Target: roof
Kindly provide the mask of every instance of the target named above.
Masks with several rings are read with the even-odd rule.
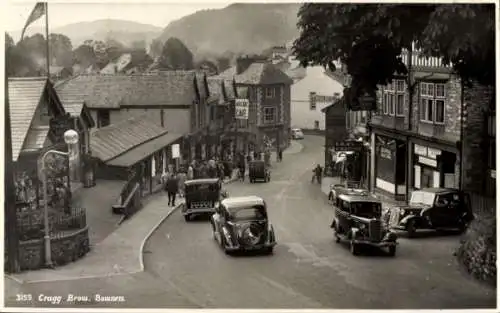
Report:
[[[8,78],[8,92],[11,123],[12,143],[12,153],[13,161],[17,161],[20,152],[29,130],[35,111],[39,104],[44,91],[47,85],[47,78],[43,77],[36,77],[32,78]]]
[[[156,124],[150,116],[146,114],[140,116],[127,119],[118,123],[107,126],[96,130],[92,132],[90,138],[91,150],[94,156],[105,162],[111,160],[143,143],[167,133],[167,130]]]
[[[65,88],[60,87],[65,84],[63,82],[56,85],[55,88],[61,102],[67,113],[74,117],[77,117],[81,115],[84,105],[84,101],[85,95],[75,85],[70,85]]]
[[[23,151],[27,150],[36,151],[44,147],[45,141],[46,143],[47,136],[50,130],[50,126],[41,126],[37,127],[33,127],[29,130],[23,146],[22,149]]]
[[[449,188],[437,188],[431,187],[429,188],[425,188],[418,190],[414,190],[417,191],[421,191],[426,192],[439,194],[440,193],[444,193],[455,192],[459,191],[457,189]]]
[[[89,108],[120,108],[120,106],[165,105],[191,105],[197,98],[194,86],[195,73],[192,71],[170,71],[153,74],[113,75],[88,75],[84,74],[76,76],[58,85],[58,90],[63,92],[69,88],[71,92],[84,95],[84,101]]]
[[[224,80],[220,78],[214,77],[207,77],[207,81],[209,92],[211,96],[212,97],[216,97],[218,101],[218,104],[222,104],[226,103],[226,98],[224,90]]]
[[[293,80],[279,69],[271,63],[265,62],[253,62],[243,73],[237,74],[236,70],[236,66],[234,66],[221,73],[219,76],[221,77],[230,78],[234,77],[237,84],[263,85],[276,84],[293,84]]]
[[[217,178],[202,178],[204,179],[199,179],[187,180],[185,183],[186,187],[188,185],[205,184],[213,184],[218,183],[221,181]]]
[[[105,164],[113,166],[129,167],[141,161],[151,155],[155,152],[167,146],[183,136],[182,134],[167,133],[143,143],[108,161]]]
[[[333,103],[327,106],[326,106],[322,109],[321,110],[322,113],[326,113],[328,110],[330,108],[336,105],[342,104],[344,101],[344,97],[342,97]]]
[[[228,209],[234,209],[248,207],[258,205],[265,205],[265,204],[264,200],[260,197],[256,196],[245,196],[243,197],[233,197],[227,198],[221,201],[221,204],[225,206]]]
[[[353,194],[346,194],[344,193],[338,196],[338,197],[345,201],[356,202],[368,202],[381,203],[381,201],[373,196],[369,195]]]

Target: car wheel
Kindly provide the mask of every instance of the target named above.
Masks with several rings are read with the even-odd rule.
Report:
[[[358,255],[359,253],[359,247],[352,239],[350,243],[350,248],[352,255]]]
[[[184,218],[186,222],[192,221],[191,220],[191,215],[187,214],[189,215],[184,215]]]
[[[269,247],[264,249],[265,254],[270,255],[272,255],[274,251],[273,247]]]
[[[333,194],[331,191],[328,196],[328,200],[333,202]]]
[[[393,246],[389,246],[388,251],[389,256],[394,257],[396,254],[396,247],[395,245]]]
[[[413,238],[415,236],[416,230],[415,221],[416,220],[413,219],[409,220],[406,226],[406,230],[409,238]]]
[[[335,243],[340,243],[341,239],[339,235],[335,232],[334,236],[335,238]]]

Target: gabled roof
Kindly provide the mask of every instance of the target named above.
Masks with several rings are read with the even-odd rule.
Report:
[[[31,78],[8,78],[8,94],[11,123],[12,141],[12,156],[14,161],[17,161],[18,157],[28,133],[34,114],[40,102],[46,88],[48,81],[46,77],[35,77]]]
[[[64,108],[66,112],[70,114],[70,116],[75,117],[84,117],[87,121],[90,127],[94,127],[95,123],[84,101],[85,95],[81,94],[77,88],[59,88],[60,85],[56,85],[55,89]]]
[[[58,85],[58,90],[63,91],[69,88],[72,92],[84,95],[84,101],[89,108],[120,108],[120,106],[166,105],[191,105],[197,98],[194,85],[195,83],[195,73],[192,71],[167,71],[153,74],[115,75],[79,75]]]
[[[31,127],[29,130],[22,148],[22,151],[36,151],[43,148],[44,145],[47,139],[48,134],[50,130],[50,126],[40,126],[36,127]]]
[[[253,62],[243,73],[237,74],[236,70],[236,66],[234,66],[221,73],[219,77],[230,78],[234,77],[237,84],[263,85],[278,84],[293,84],[293,80],[271,63],[265,62]]]
[[[117,157],[139,145],[156,138],[169,132],[166,129],[155,123],[148,113],[140,116],[131,118],[96,130],[92,132],[90,138],[91,150],[94,156],[100,159],[101,161],[106,162]]]

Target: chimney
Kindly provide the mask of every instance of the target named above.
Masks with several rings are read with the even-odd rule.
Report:
[[[243,56],[236,59],[236,74],[240,74],[247,70],[251,64],[255,62],[255,60],[254,59],[247,56]]]

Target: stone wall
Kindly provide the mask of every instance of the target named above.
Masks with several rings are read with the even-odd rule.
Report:
[[[52,260],[53,264],[57,266],[72,262],[84,256],[90,249],[88,231],[88,226],[82,229],[56,237],[51,237],[51,242]],[[43,238],[26,241],[21,241],[19,247],[19,257],[21,270],[33,270],[43,268],[45,263],[44,240]]]

